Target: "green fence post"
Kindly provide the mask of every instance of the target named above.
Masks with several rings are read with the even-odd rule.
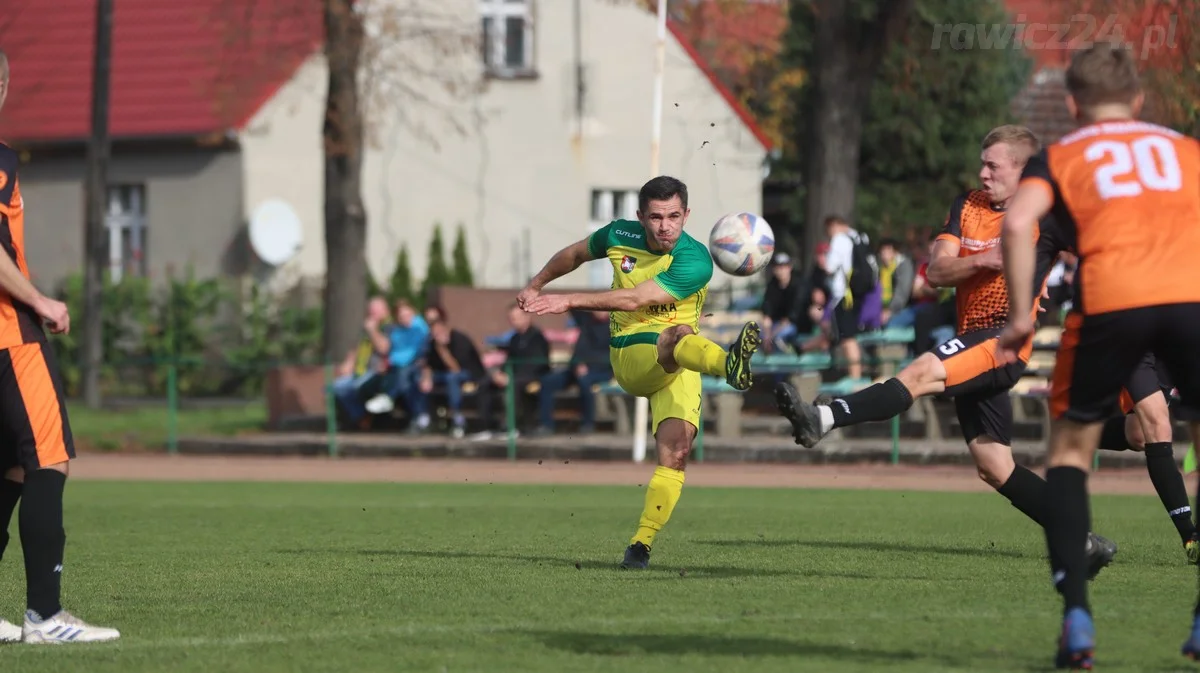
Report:
[[[168,363],[167,379],[168,425],[167,447],[169,454],[174,455],[178,452],[178,375],[176,362],[173,357]]]
[[[892,444],[891,463],[895,465],[899,464],[900,442],[899,444],[900,425],[899,416],[894,416],[891,420],[891,434]]]
[[[507,428],[507,455],[509,460],[517,460],[516,433],[515,384],[513,363],[510,358],[505,364],[505,370],[507,378],[505,389],[506,420]]]
[[[329,458],[336,458],[338,454],[337,427],[337,410],[336,403],[333,393],[333,364],[327,361],[324,368],[325,382],[326,422],[328,452]]]

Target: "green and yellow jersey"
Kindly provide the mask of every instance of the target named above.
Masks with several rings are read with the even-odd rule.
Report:
[[[612,346],[619,347],[632,343],[652,343],[658,332],[673,325],[684,324],[699,332],[699,320],[713,273],[713,263],[708,248],[684,231],[671,252],[661,253],[648,249],[644,228],[639,221],[615,220],[592,234],[588,240],[589,252],[598,259],[607,257],[614,268],[613,289],[631,288],[651,278],[675,301],[664,304],[647,306],[631,312],[611,312],[610,324]]]

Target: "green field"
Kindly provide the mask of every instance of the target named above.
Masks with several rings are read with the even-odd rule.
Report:
[[[981,494],[689,489],[655,550],[652,571],[634,572],[615,569],[642,499],[642,488],[578,487],[267,484],[168,484],[81,482],[69,486],[65,603],[85,619],[121,628],[120,643],[43,648],[15,645],[0,650],[5,670],[89,671],[646,671],[1046,671],[1053,653],[1059,607],[1049,583],[1041,534],[998,497]],[[1118,560],[1093,583],[1098,633],[1097,667],[1107,671],[1189,670],[1177,651],[1188,630],[1196,580],[1156,499],[1107,496],[1094,501],[1096,529],[1122,544]],[[5,595],[0,612],[13,620],[23,607],[20,553],[13,548],[0,566]]]

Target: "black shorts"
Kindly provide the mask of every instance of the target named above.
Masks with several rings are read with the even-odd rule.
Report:
[[[1134,374],[1150,352],[1155,356],[1154,368],[1175,383],[1184,408],[1200,409],[1200,351],[1195,341],[1200,332],[1200,303],[1151,306],[1086,316],[1073,311],[1066,318],[1051,383],[1050,409],[1053,419],[1063,418],[1082,423],[1101,422],[1110,416],[1124,386],[1134,384]],[[1143,392],[1146,384],[1139,382]]]
[[[961,395],[954,398],[955,409],[964,441],[969,444],[980,436],[985,436],[1002,445],[1011,446],[1012,442],[1013,408],[1008,388],[1001,391]]]
[[[834,308],[832,315],[832,342],[835,344],[847,339],[854,339],[859,333],[859,325],[861,314],[861,303],[857,303],[850,307],[846,307],[846,298],[842,298]]]
[[[18,466],[30,471],[67,461],[75,457],[73,439],[66,412],[64,390],[52,347],[41,343],[27,343],[0,350],[0,470]]]
[[[1011,364],[1001,364],[995,355],[1000,328],[979,330],[957,335],[931,351],[941,362],[946,372],[945,389],[941,397],[952,397],[963,438],[968,444],[981,435],[1007,446],[1011,446],[1013,410],[1009,392],[1024,372],[1031,350],[1031,346],[1022,351],[1022,360]]]
[[[1184,407],[1173,394],[1175,387],[1166,371],[1165,366],[1158,362],[1152,353],[1147,353],[1142,360],[1122,391],[1120,398],[1121,412],[1126,415],[1135,413],[1135,406],[1143,400],[1156,392],[1162,392],[1174,417],[1182,421],[1191,422],[1200,421],[1200,411]]]

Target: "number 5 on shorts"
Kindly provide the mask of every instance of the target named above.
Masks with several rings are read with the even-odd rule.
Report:
[[[939,346],[939,351],[946,356],[952,355],[966,347],[957,337],[946,342]]]

